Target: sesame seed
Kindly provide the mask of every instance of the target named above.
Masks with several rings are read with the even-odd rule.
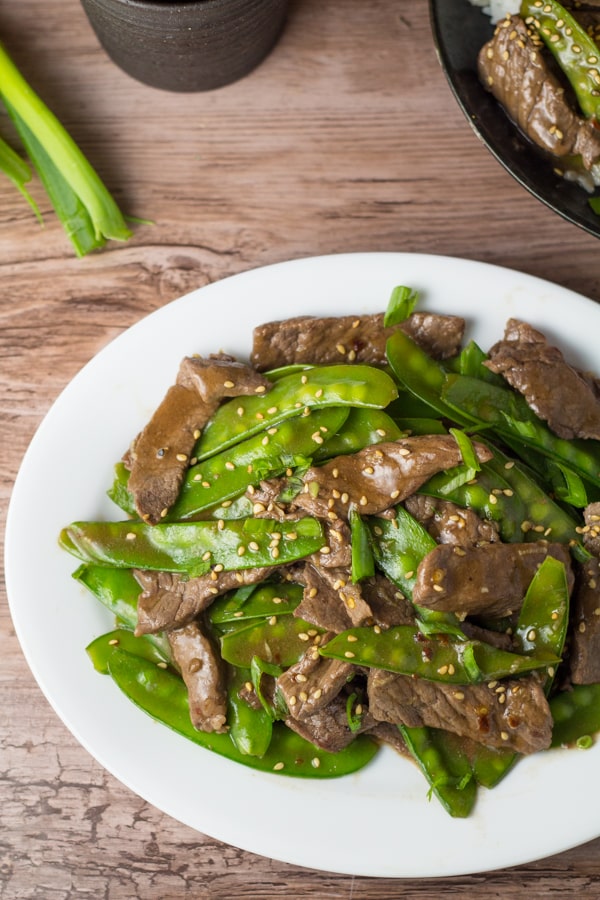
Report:
[[[128,532],[126,536],[126,540],[132,541],[136,539],[136,534],[132,532]]]
[[[290,706],[295,706],[297,702],[297,698],[294,696],[290,696],[288,702]]]
[[[229,380],[224,382],[224,387],[230,389],[234,387],[235,385],[233,381]]]
[[[244,414],[244,410],[242,406],[238,407],[236,411],[237,411],[238,416],[242,416]]]
[[[349,659],[354,658],[355,658],[355,654],[351,651],[345,651],[344,656]]]
[[[168,512],[168,508],[166,507],[161,510],[160,515],[163,518],[167,516]]]
[[[508,741],[509,739],[509,734],[506,732],[504,731],[500,733],[500,736],[503,741]]]
[[[319,768],[321,763],[320,764],[320,760],[318,757],[314,757],[311,761],[311,764],[313,768]]]
[[[277,762],[273,767],[274,771],[279,771],[283,769],[284,767],[284,762],[280,761],[281,762]]]
[[[277,406],[271,406],[271,407],[267,409],[267,413],[271,415],[275,414],[278,410]]]
[[[340,343],[336,344],[336,349],[339,354],[344,355],[346,354],[346,349],[344,345]]]
[[[241,557],[242,556],[244,555],[246,551],[246,547],[244,545],[240,545],[237,550],[237,555]]]
[[[114,638],[108,641],[109,646],[115,646],[119,644],[120,643],[119,639]]]
[[[347,637],[347,641],[350,642],[357,642],[358,640],[357,636],[352,634],[349,634]]]
[[[443,665],[437,669],[437,673],[441,675],[445,675],[448,674],[449,669],[449,665]]]
[[[536,640],[537,635],[535,629],[531,629],[528,633],[527,635],[527,639],[532,642]]]
[[[306,702],[308,699],[308,694],[304,691],[303,691],[299,693],[299,698],[302,702]]]
[[[226,468],[231,471],[235,469],[235,465],[233,462],[229,461],[228,460],[225,464],[225,468]]]
[[[263,384],[255,388],[255,393],[259,394],[264,393],[266,392],[266,388]]]

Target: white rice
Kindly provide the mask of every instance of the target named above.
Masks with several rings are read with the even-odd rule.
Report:
[[[496,22],[510,14],[515,14],[519,12],[520,4],[519,0],[470,0],[471,4],[481,8],[486,15],[490,16],[493,22]]]

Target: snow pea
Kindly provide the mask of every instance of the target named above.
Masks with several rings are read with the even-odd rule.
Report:
[[[376,564],[392,583],[396,585],[407,599],[411,601],[419,563],[437,544],[421,524],[401,506],[397,506],[394,520],[372,517],[367,520],[372,540],[372,549]],[[431,610],[415,605],[419,628],[424,633],[446,632],[464,637],[458,618],[452,613]]]
[[[472,424],[474,420],[465,413],[456,410],[443,400],[442,392],[448,372],[440,363],[434,360],[409,337],[399,329],[388,340],[386,347],[387,358],[392,371],[400,386],[439,415],[463,425]]]
[[[600,730],[600,683],[589,685],[573,685],[571,689],[554,695],[549,701],[554,723],[551,747],[560,747],[572,745],[582,738],[593,735]]]
[[[374,559],[371,546],[370,533],[367,523],[360,515],[356,509],[351,509],[349,517],[351,532],[351,579],[353,584],[357,583],[366,578],[372,577],[375,573]]]
[[[244,755],[263,757],[267,751],[272,738],[273,728],[273,721],[271,717],[263,707],[253,708],[240,698],[239,693],[246,684],[251,682],[250,669],[232,668],[230,674],[228,686],[228,713],[227,718],[230,736],[237,749]]]
[[[327,445],[329,438],[337,433],[348,417],[349,408],[333,407],[327,409],[311,411],[308,416],[296,415],[278,425],[274,425],[190,468],[187,473],[178,498],[167,516],[167,520],[184,520],[244,493],[248,487],[258,485],[262,479],[278,476],[286,471],[308,463],[318,448]]]
[[[451,817],[464,818],[470,814],[476,801],[477,787],[469,761],[460,744],[450,740],[447,733],[431,728],[421,728],[398,725],[399,729],[411,754],[429,783],[431,789]]]
[[[281,522],[266,518],[225,521],[208,521],[158,524],[153,526],[138,522],[75,522],[63,529],[60,536],[61,546],[84,561],[115,567],[136,568],[187,573],[191,577],[204,574],[216,563],[228,572],[258,566],[281,566],[317,552],[325,543],[322,524],[314,518],[306,517],[300,520]]]
[[[522,396],[508,388],[499,387],[468,376],[449,374],[441,391],[442,399],[460,415],[469,415],[481,425],[488,425],[499,434],[514,438],[573,470],[596,487],[600,487],[600,442],[590,439],[578,439],[566,440],[555,435],[533,411]]]
[[[318,367],[289,375],[277,380],[269,392],[251,397],[236,398],[221,405],[205,427],[192,455],[201,461],[266,428],[278,425],[283,421],[307,410],[335,406],[385,408],[397,395],[397,390],[391,377],[385,371],[364,365],[337,365]]]
[[[267,619],[259,620],[221,636],[220,641],[222,658],[232,665],[240,667],[250,667],[253,657],[286,668],[296,663],[304,654],[312,641],[324,633],[323,629],[309,623],[298,617],[286,615],[279,617],[275,615]]]
[[[122,628],[117,628],[95,639],[85,648],[96,670],[102,674],[109,674],[109,661],[116,648],[154,663],[165,665],[171,660],[168,649],[163,653],[157,646],[155,642],[148,639],[149,636],[135,636],[132,631]]]
[[[138,707],[182,736],[211,751],[252,768],[281,775],[300,777],[325,778],[343,776],[363,768],[377,754],[377,744],[365,735],[359,736],[346,748],[334,754],[319,749],[279,723],[275,723],[269,747],[262,757],[245,754],[238,749],[228,733],[210,734],[197,731],[190,722],[186,687],[182,680],[172,672],[161,668],[152,662],[116,649],[109,659],[109,673],[118,686]]]
[[[241,588],[237,591],[218,598],[212,603],[207,612],[208,618],[211,624],[216,625],[232,622],[248,624],[248,620],[259,618],[269,618],[274,615],[278,616],[292,613],[302,600],[303,594],[303,587],[299,584],[283,582],[275,584],[264,584]]]
[[[374,444],[396,440],[405,434],[388,414],[382,410],[357,408],[350,409],[348,417],[338,432],[332,436],[312,454],[313,462],[317,463],[336,456],[354,453]]]
[[[415,626],[401,625],[377,631],[372,627],[360,627],[347,630],[329,640],[319,651],[322,656],[344,660],[351,660],[356,665],[383,669],[399,674],[418,677],[447,684],[466,685],[513,676],[558,664],[561,658],[552,652],[544,653],[540,650],[537,656],[508,652],[478,640],[458,640],[446,634],[442,636],[424,635]]]
[[[583,26],[556,0],[544,0],[543,4],[536,0],[523,0],[520,9],[521,16],[529,24],[533,24],[537,33],[556,60],[573,88],[580,108],[586,118],[600,118],[600,100],[599,96],[600,76],[599,70],[600,52],[596,43],[588,34]]]

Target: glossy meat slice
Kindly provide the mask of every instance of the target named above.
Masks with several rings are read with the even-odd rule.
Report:
[[[364,624],[372,619],[372,610],[364,598],[359,584],[352,584],[349,570],[342,568],[320,568],[307,561],[293,569],[293,580],[304,586],[303,599],[295,611],[295,615],[311,623],[336,633]]]
[[[418,566],[413,596],[414,603],[435,610],[454,612],[460,615],[478,615],[503,616],[519,610],[528,587],[538,567],[548,555],[564,562],[571,589],[573,580],[569,550],[564,544],[540,541],[520,544],[491,543],[469,548],[439,544],[428,553]]]
[[[220,595],[244,585],[256,584],[264,580],[274,570],[266,568],[250,568],[234,572],[211,572],[198,577],[188,578],[175,573],[146,570],[134,570],[134,575],[142,590],[138,599],[136,635],[147,634],[181,627],[189,622],[205,609]]]
[[[371,668],[368,679],[369,710],[374,719],[416,727],[428,726],[446,730],[492,747],[509,748],[517,752],[527,754],[548,748],[551,742],[552,720],[548,704],[540,681],[536,675],[487,684],[467,685],[449,685]]]
[[[219,652],[213,645],[210,639],[195,622],[168,633],[169,642],[174,659],[180,670],[188,691],[190,717],[193,725],[198,731],[222,733],[226,731],[227,702],[225,676]]]
[[[591,684],[600,683],[600,559],[594,557],[582,565],[577,577],[572,606],[571,621],[572,625],[569,646],[570,676],[573,684]]]
[[[563,86],[545,55],[538,37],[531,35],[524,21],[517,15],[502,19],[497,26],[492,40],[483,46],[478,57],[478,71],[482,83],[497,99],[510,117],[534,143],[556,157],[580,157],[585,168],[589,169],[600,157],[600,133],[591,120],[584,119],[576,113],[568,100]]]
[[[417,312],[398,325],[386,328],[383,324],[383,314],[331,317],[304,316],[261,324],[254,331],[251,361],[258,370],[263,371],[290,364],[326,364],[363,363],[380,366],[386,363],[385,346],[388,338],[400,327],[431,355],[438,359],[444,359],[455,355],[459,350],[465,327],[464,320],[459,317]]]
[[[549,343],[544,335],[527,323],[511,318],[507,323],[503,340],[496,343],[489,351],[489,359],[485,364],[490,370],[503,376],[510,385],[524,396],[528,404],[540,418],[544,420],[555,434],[565,439],[582,438],[593,438],[600,441],[600,400],[592,384],[579,372],[567,363],[559,349]]]
[[[277,688],[284,698],[291,717],[302,720],[312,716],[330,703],[338,694],[355,672],[355,667],[349,662],[324,658],[319,655],[318,646],[309,648],[300,660],[289,668],[277,678]]]
[[[362,515],[376,515],[396,505],[412,494],[435,473],[459,465],[462,461],[461,451],[451,435],[419,435],[370,446],[352,455],[337,457],[321,466],[309,468],[303,476],[304,490],[294,499],[294,505],[319,518],[347,518],[353,505]],[[482,463],[491,457],[489,450],[479,443],[474,443],[478,458]]]
[[[182,361],[175,385],[171,387],[142,432],[138,435],[124,458],[130,472],[128,487],[134,498],[136,509],[140,517],[151,524],[156,524],[164,517],[177,498],[195,444],[204,426],[223,398],[268,391],[272,384],[252,369],[227,356],[209,357],[187,357]]]
[[[473,510],[460,507],[450,501],[443,500],[423,495],[416,494],[407,498],[404,505],[407,510],[428,532],[437,542],[462,546],[469,546],[500,540],[496,523],[481,519]]]

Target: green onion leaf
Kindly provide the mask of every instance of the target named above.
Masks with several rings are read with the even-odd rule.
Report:
[[[398,286],[393,289],[384,317],[384,327],[388,327],[399,323],[407,319],[413,311],[419,296],[417,292],[405,286]]]
[[[32,173],[30,168],[24,160],[14,151],[10,145],[0,138],[0,170],[10,179],[27,201],[31,207],[39,221],[42,222],[42,217],[36,202],[27,190],[25,186],[32,178]]]

